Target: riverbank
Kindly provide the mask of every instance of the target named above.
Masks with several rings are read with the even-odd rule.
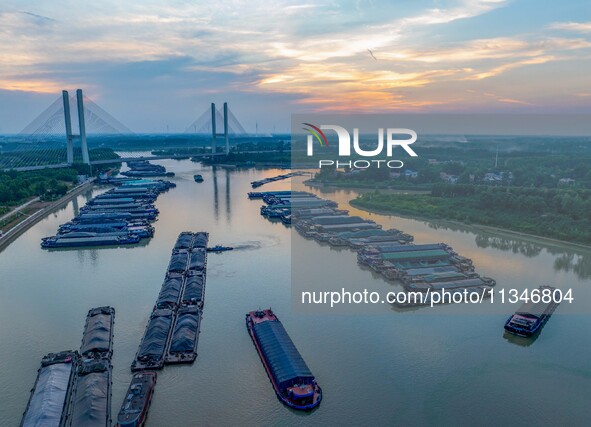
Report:
[[[454,220],[435,218],[422,215],[411,215],[407,213],[400,213],[393,210],[373,208],[364,206],[355,199],[348,202],[352,207],[370,213],[388,216],[398,216],[404,218],[430,222],[436,222],[444,225],[446,224],[465,227],[487,232],[504,234],[509,236],[522,238],[530,240],[539,241],[543,243],[550,243],[577,247],[582,249],[591,250],[591,245],[587,245],[580,243],[572,242],[518,231],[505,228],[465,222]]]
[[[383,194],[430,194],[431,190],[414,189],[400,188],[391,187],[385,188],[378,188],[370,186],[361,186],[342,184],[329,183],[323,182],[319,182],[311,180],[307,180],[302,183],[308,186],[321,189],[323,188],[332,189],[352,190],[359,191],[370,191],[379,190]]]
[[[22,220],[15,223],[11,222],[6,226],[11,227],[0,236],[0,252],[4,250],[11,243],[23,233],[35,224],[55,210],[61,207],[93,185],[94,177],[88,181],[73,188],[65,195],[59,199],[53,202],[35,202],[36,206],[29,205],[34,211],[30,212],[26,212],[18,210],[8,215],[17,215],[22,212],[27,216]]]

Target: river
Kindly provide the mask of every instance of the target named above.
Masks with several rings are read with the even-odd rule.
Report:
[[[54,234],[58,226],[72,218],[76,210],[101,189],[89,190],[28,230],[0,254],[0,426],[18,426],[42,356],[48,352],[79,348],[86,312],[93,306],[112,305],[116,310],[113,364],[113,420],[117,414],[131,377],[130,367],[161,284],[175,239],[182,230],[210,232],[210,243],[236,246],[236,251],[209,255],[204,312],[196,362],[190,366],[167,366],[160,373],[147,425],[156,426],[227,425],[421,425],[515,425],[525,423],[543,425],[588,425],[591,414],[589,399],[591,392],[591,317],[582,310],[570,309],[563,303],[535,341],[508,339],[503,336],[503,324],[509,314],[486,307],[481,314],[449,313],[449,306],[397,312],[387,305],[369,313],[344,314],[324,313],[306,314],[291,309],[291,244],[308,249],[309,271],[327,274],[337,265],[342,276],[372,289],[388,289],[392,286],[377,275],[356,265],[354,252],[335,250],[301,238],[280,223],[272,223],[259,215],[260,200],[247,200],[250,181],[284,172],[277,170],[215,170],[187,161],[164,160],[156,162],[175,172],[176,188],[161,195],[155,204],[160,211],[154,238],[139,247],[48,251],[40,250],[40,237]],[[579,308],[588,302],[591,268],[591,251],[462,227],[366,213],[347,206],[356,191],[312,189],[354,213],[373,219],[385,226],[399,228],[415,236],[416,243],[446,242],[462,255],[472,258],[479,274],[495,278],[498,283],[532,287],[545,283],[574,288]],[[245,327],[245,312],[270,306],[277,313],[323,389],[324,398],[319,408],[311,413],[299,413],[279,404]],[[289,180],[262,186],[260,190],[289,189]],[[193,173],[203,174],[203,184],[193,182]]]

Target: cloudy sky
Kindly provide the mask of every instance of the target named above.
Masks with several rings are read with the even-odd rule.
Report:
[[[182,131],[213,102],[229,101],[232,111],[250,132],[258,121],[260,131],[289,131],[290,114],[305,112],[383,112],[392,111],[465,112],[591,112],[591,3],[587,0],[490,0],[323,1],[297,2],[271,0],[221,1],[103,0],[91,2],[69,0],[3,0],[0,6],[0,133],[18,132],[60,95],[61,89],[83,88],[88,96],[132,130],[142,132]]]

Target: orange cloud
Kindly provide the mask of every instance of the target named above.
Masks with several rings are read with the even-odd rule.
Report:
[[[63,88],[63,84],[53,81],[31,80],[5,79],[0,79],[0,89],[10,91],[22,91],[40,93],[48,93],[59,94]]]

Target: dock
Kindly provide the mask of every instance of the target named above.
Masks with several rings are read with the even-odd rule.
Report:
[[[268,183],[286,179],[297,176],[300,176],[307,175],[303,172],[291,172],[291,173],[279,175],[274,177],[268,178],[261,180],[251,182],[251,185],[253,189],[261,186]]]

